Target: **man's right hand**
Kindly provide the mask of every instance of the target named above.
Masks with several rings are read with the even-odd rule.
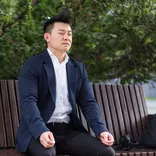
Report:
[[[50,148],[54,146],[55,142],[54,136],[53,136],[52,132],[48,131],[43,133],[40,135],[40,143],[46,148]]]

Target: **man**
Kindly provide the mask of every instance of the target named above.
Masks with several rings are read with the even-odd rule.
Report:
[[[67,53],[71,46],[72,42],[72,32],[69,14],[61,14],[54,17],[47,21],[44,26],[44,38],[47,44],[47,50],[43,53],[37,55],[31,58],[25,63],[20,72],[19,79],[19,89],[20,105],[22,112],[20,125],[18,129],[16,141],[16,150],[20,152],[25,152],[32,156],[55,156],[56,154],[66,154],[78,156],[114,156],[114,150],[110,147],[113,143],[114,140],[112,135],[107,130],[102,120],[98,106],[92,94],[92,90],[89,83],[86,71],[83,64],[80,62],[70,58]],[[91,136],[87,132],[80,121],[77,116],[76,105],[80,106],[85,117],[89,125],[95,133],[97,138]]]

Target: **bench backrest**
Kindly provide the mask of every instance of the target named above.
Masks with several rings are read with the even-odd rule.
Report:
[[[93,86],[93,92],[101,110],[103,118],[104,119],[109,130],[115,137],[115,140],[119,140],[120,136],[124,134],[128,134],[135,138],[139,135],[143,133],[147,124],[147,109],[146,105],[142,86],[136,85],[108,85],[96,83]],[[16,131],[19,124],[20,116],[20,112],[18,94],[17,84],[17,80],[0,80],[0,148],[15,147],[15,141]],[[82,121],[87,130],[94,136],[94,134],[90,128],[89,128],[79,107],[78,106],[77,112],[78,110],[79,117]]]
[[[114,136],[116,141],[118,141],[121,135],[128,134],[130,135],[135,139],[144,132],[145,129],[147,125],[147,121],[148,115],[147,108],[144,95],[143,88],[141,85],[108,85],[96,83],[93,85],[95,97],[100,106],[101,111],[102,109],[102,114],[107,126],[109,130]]]
[[[14,147],[15,145],[15,141],[16,131],[19,124],[20,113],[19,109],[18,98],[17,85],[17,81],[11,80],[0,80],[0,147]]]

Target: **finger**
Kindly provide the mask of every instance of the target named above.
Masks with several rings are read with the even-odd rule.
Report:
[[[50,140],[48,140],[45,142],[49,145],[54,145],[54,142],[49,139]]]
[[[48,148],[48,144],[43,140],[39,142],[46,148]]]
[[[102,143],[104,144],[108,146],[114,145],[113,144],[113,142],[109,142],[105,141]]]
[[[109,135],[108,138],[108,140],[110,140],[114,141],[114,139],[112,135]]]
[[[54,144],[49,144],[46,142],[43,143],[43,144],[45,148],[50,148],[54,146]]]
[[[52,145],[52,147],[55,143],[55,141],[53,135],[51,136],[50,134],[48,137],[48,144]]]
[[[108,135],[107,137],[108,141],[113,142],[114,142],[114,137],[112,135]]]
[[[108,145],[112,145],[113,143],[113,141],[107,139],[103,139],[101,140],[103,144]]]
[[[47,139],[46,137],[44,141],[49,145],[53,145],[54,143],[47,135]]]
[[[54,144],[55,142],[55,140],[53,134],[51,134],[53,133],[49,134],[49,138]]]
[[[111,140],[107,140],[105,141],[109,144],[113,144],[114,142],[114,140],[112,138]]]
[[[114,145],[112,144],[114,143],[105,143],[105,145],[110,146]]]
[[[107,139],[106,142],[111,143],[115,142],[114,141],[113,139],[109,139],[111,140]]]
[[[109,142],[114,142],[114,139],[112,138],[110,138],[105,141]]]
[[[108,139],[111,140],[112,138],[112,136],[110,135],[108,135]]]
[[[40,139],[43,143],[44,141],[45,146],[49,145],[48,146],[50,145],[51,146],[55,145],[54,144],[54,142],[50,140],[48,135],[45,135]],[[46,143],[46,144],[45,145],[45,143]]]

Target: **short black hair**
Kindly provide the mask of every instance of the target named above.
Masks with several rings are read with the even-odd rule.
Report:
[[[50,33],[51,29],[53,28],[53,24],[56,22],[61,22],[69,24],[71,26],[72,26],[71,17],[69,11],[65,10],[63,11],[59,14],[49,19],[44,23],[43,32],[45,33],[46,32]]]

